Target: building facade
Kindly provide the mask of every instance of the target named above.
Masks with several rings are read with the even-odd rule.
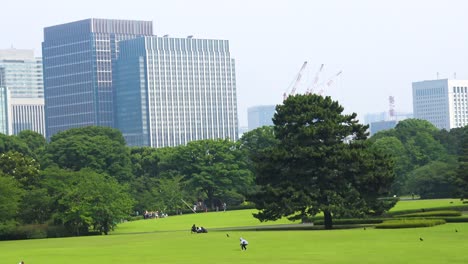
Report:
[[[453,128],[462,127],[468,124],[468,80],[457,80],[442,79],[438,80],[434,80],[417,82],[412,83],[413,97],[413,102],[414,118],[426,120],[434,124],[437,128],[449,130]]]
[[[45,138],[44,103],[43,70],[42,69],[42,59],[34,57],[34,50],[14,49],[8,49],[0,50],[0,85],[8,88],[10,95],[9,103],[10,107],[9,111],[12,117],[9,120],[11,129],[9,133],[16,135],[24,130],[30,130],[42,134]]]
[[[123,40],[153,34],[152,21],[113,20],[105,19],[88,19],[44,28],[44,39],[42,47],[44,74],[46,129],[48,137],[66,129],[93,125],[114,127],[113,101],[113,80],[112,67],[116,60],[119,50],[118,43]]]
[[[15,136],[24,130],[30,130],[41,134],[46,138],[45,123],[44,102],[43,98],[11,98],[11,108],[12,132]]]
[[[274,115],[276,111],[276,106],[274,105],[267,105],[265,106],[256,106],[248,108],[248,130],[250,131],[259,127],[265,126],[269,126],[273,125],[273,121],[272,120]]]
[[[237,140],[238,134],[237,97],[236,92],[235,63],[230,54],[228,40],[210,40],[206,39],[158,37],[154,36],[128,40],[120,42],[120,51],[115,70],[115,98],[116,126],[121,130],[129,145],[158,147],[175,146],[185,144],[190,141],[205,139],[227,138]]]
[[[9,135],[12,133],[11,120],[11,115],[10,96],[10,92],[8,88],[4,86],[0,86],[0,133],[7,135]]]

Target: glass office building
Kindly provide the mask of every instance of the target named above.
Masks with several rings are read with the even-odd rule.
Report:
[[[205,39],[158,37],[154,36],[128,40],[120,42],[120,51],[115,70],[115,99],[116,125],[122,132],[128,144],[134,146],[142,146],[161,147],[182,145],[190,141],[206,139],[229,138],[236,141],[238,137],[238,126],[235,69],[235,63],[231,57],[228,40],[211,40]]]
[[[10,89],[12,98],[43,98],[44,96],[42,62],[41,58],[34,57],[34,50],[10,49],[0,50],[0,84],[6,86]]]
[[[112,68],[119,52],[118,43],[122,40],[153,34],[152,21],[115,20],[101,19],[87,19],[65,24],[48,27],[44,29],[44,40],[42,44],[44,75],[46,127],[46,132],[48,137],[66,129],[93,125],[114,127]]]
[[[24,130],[30,130],[42,134],[45,138],[44,101],[43,72],[42,67],[42,59],[34,57],[34,51],[25,49],[12,49],[4,49],[0,50],[0,85],[8,88],[10,92],[10,97],[9,101],[11,117],[9,120],[11,129],[9,133],[16,135]]]
[[[413,82],[412,86],[413,92],[413,104],[414,118],[426,120],[430,122],[439,129],[444,129],[448,130],[461,127],[468,125],[468,80],[461,80],[439,79],[437,80],[429,80],[417,82]]]

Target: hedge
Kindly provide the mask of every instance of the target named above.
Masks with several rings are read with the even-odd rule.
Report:
[[[453,210],[438,210],[440,211],[436,211],[420,212],[407,214],[397,215],[400,217],[419,217],[438,216],[446,216],[453,217],[460,216],[463,214],[459,211]]]
[[[402,219],[398,220],[392,220],[384,221],[383,223],[379,224],[376,225],[375,228],[385,229],[406,228],[428,227],[444,224],[446,223],[446,221],[442,219]]]

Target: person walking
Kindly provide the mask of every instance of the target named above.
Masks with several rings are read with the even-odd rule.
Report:
[[[240,241],[241,250],[247,250],[246,246],[248,245],[248,241],[244,239],[243,239],[241,236]]]

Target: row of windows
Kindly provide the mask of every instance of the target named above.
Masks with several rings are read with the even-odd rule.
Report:
[[[430,88],[428,89],[418,89],[414,92],[417,94],[415,95],[419,97],[426,96],[441,96],[445,94],[446,94],[444,88]]]
[[[453,87],[453,92],[456,93],[467,93],[467,87]]]

